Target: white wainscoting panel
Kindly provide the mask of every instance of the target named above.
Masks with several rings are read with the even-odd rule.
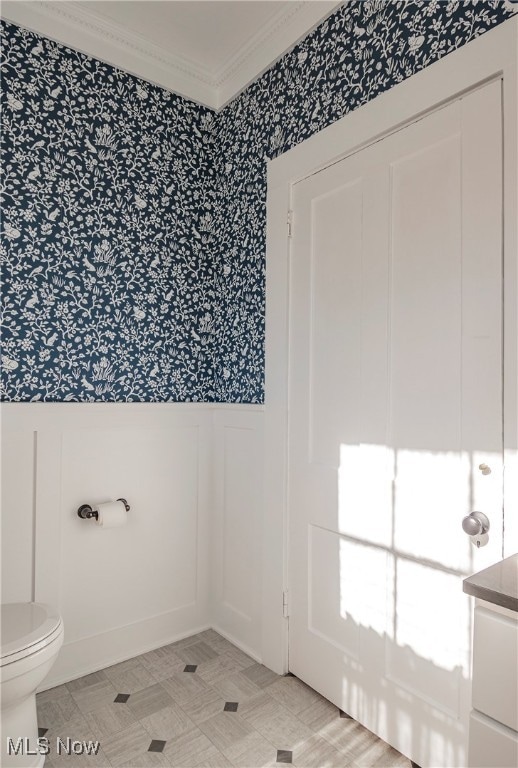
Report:
[[[2,576],[1,581],[1,602],[26,602],[33,600],[33,580],[34,576],[33,559],[34,538],[33,533],[33,514],[35,435],[31,429],[14,429],[4,421],[2,428],[1,473],[1,504],[2,508],[1,551]]]
[[[59,608],[65,624],[65,641],[57,661],[43,687],[50,687],[208,627],[209,538],[212,414],[210,408],[179,404],[3,404],[3,427],[3,600],[32,600],[47,602]],[[83,503],[95,504],[125,496],[131,507],[125,527],[104,530],[92,520],[79,520],[76,509]]]
[[[199,425],[157,429],[91,430],[67,430],[62,437],[61,529],[64,543],[61,560],[61,607],[68,619],[67,638],[70,642],[140,621],[143,613],[150,617],[172,611],[193,611],[198,601],[198,573],[200,566],[198,552]],[[125,527],[106,529],[77,517],[77,510],[82,502],[98,503],[125,496],[131,506]],[[102,593],[105,611],[100,609],[88,596]]]
[[[212,559],[214,576],[211,595],[211,615],[214,628],[255,658],[262,659],[261,636],[261,582],[263,483],[263,452],[262,409],[240,409],[229,407],[216,409],[214,416],[214,436],[213,440],[214,504],[212,512]]]
[[[262,408],[203,404],[12,403],[2,405],[2,602],[39,600],[59,608],[65,624],[65,641],[59,657],[42,688],[54,686],[212,626],[256,657],[261,658],[261,600]],[[92,520],[81,520],[76,513],[82,503],[95,504],[125,496],[131,507],[125,527],[104,530]]]

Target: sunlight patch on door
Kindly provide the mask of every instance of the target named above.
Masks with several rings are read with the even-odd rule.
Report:
[[[430,561],[435,561],[445,566],[467,572],[470,565],[470,543],[468,538],[462,540],[459,548],[459,529],[463,516],[469,512],[471,466],[468,455],[452,452],[434,453],[426,451],[398,450],[396,456],[396,469],[394,495],[394,545],[397,550]]]
[[[352,542],[340,536],[339,541],[340,573],[340,616],[344,620],[351,616],[358,625],[373,630],[381,636],[391,632],[390,616],[393,603],[393,557],[384,551]]]
[[[458,716],[462,681],[469,678],[469,638],[470,612],[468,599],[462,592],[462,578],[424,565],[398,558],[396,568],[394,627],[394,642],[386,642],[386,661],[387,677],[435,706],[454,716]]]
[[[338,473],[338,528],[341,533],[369,542],[390,546],[392,542],[392,485],[394,465],[394,451],[387,446],[366,444],[352,445],[340,444],[340,463]]]

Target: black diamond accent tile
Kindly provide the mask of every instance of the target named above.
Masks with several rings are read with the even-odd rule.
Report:
[[[130,697],[130,694],[125,694],[119,693],[114,700],[114,703],[126,703]]]
[[[160,740],[152,740],[150,745],[148,749],[148,751],[153,752],[157,752],[159,753],[163,751],[166,744],[166,741]]]
[[[184,669],[184,673],[185,672],[193,673],[196,672],[197,666],[198,665],[186,665]]]
[[[293,673],[289,672],[287,672],[285,676],[288,677],[295,677],[295,675]]]
[[[340,711],[340,718],[353,719],[349,714],[341,710]]]
[[[412,761],[411,760],[411,764],[412,768],[420,768],[420,766],[416,763]]]
[[[236,712],[238,708],[238,702],[226,702],[224,706],[224,711],[232,712]]]
[[[292,763],[292,751],[284,750],[277,750],[277,763],[281,763],[290,764]]]
[[[38,737],[41,738],[45,736],[45,735],[48,731],[48,729],[46,728],[39,727],[38,730]]]

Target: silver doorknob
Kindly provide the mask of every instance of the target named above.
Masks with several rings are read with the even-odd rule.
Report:
[[[462,519],[462,527],[465,533],[471,536],[478,536],[487,533],[490,527],[490,521],[484,513],[478,511],[474,511]]]

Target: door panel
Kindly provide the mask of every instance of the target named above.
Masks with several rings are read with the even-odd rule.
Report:
[[[417,153],[405,155],[391,164],[391,234],[390,252],[391,282],[390,288],[391,434],[396,446],[419,450],[424,447],[435,452],[459,450],[461,436],[459,415],[461,360],[458,354],[460,347],[462,295],[461,274],[461,255],[460,137],[456,134],[446,140],[426,147]],[[426,403],[427,418],[423,418],[423,407]],[[425,127],[420,124],[414,128],[420,131]]]
[[[308,580],[309,593],[308,600],[308,625],[311,631],[341,651],[356,659],[359,659],[359,627],[353,616],[358,615],[360,608],[359,602],[353,593],[347,596],[348,613],[336,610],[336,606],[345,600],[345,591],[349,582],[346,568],[342,568],[343,556],[342,547],[349,545],[338,534],[312,525],[309,529]],[[327,570],[320,567],[323,562],[329,563]],[[348,557],[346,563],[352,562]]]
[[[355,369],[359,374],[359,329],[361,300],[360,289],[362,234],[361,216],[362,208],[362,183],[358,179],[312,200],[311,211],[311,226],[312,242],[310,267],[312,291],[310,355],[310,405],[309,446],[310,462],[338,467],[338,456],[336,449],[345,428],[351,433],[358,429],[355,407],[359,392],[360,377],[352,373],[351,361],[356,363]],[[341,350],[329,350],[329,327],[341,327]],[[351,259],[343,260],[344,249],[351,254]],[[319,375],[322,370],[326,371],[326,377]]]
[[[465,764],[470,693],[470,611],[461,578],[501,558],[502,548],[502,199],[501,92],[497,81],[437,111],[294,186],[294,234],[292,244],[290,315],[290,533],[290,669],[340,707],[422,766]],[[486,512],[491,522],[489,544],[477,550],[461,529],[462,518],[475,508]],[[481,475],[480,463],[490,464],[491,474]]]

